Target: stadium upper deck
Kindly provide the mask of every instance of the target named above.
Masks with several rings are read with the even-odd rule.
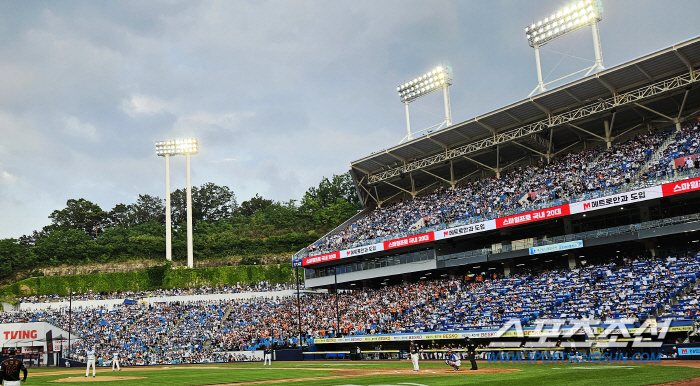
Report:
[[[403,196],[411,197],[437,185],[452,186],[467,178],[498,174],[521,163],[530,163],[531,158],[545,159],[585,143],[609,143],[626,132],[650,124],[677,123],[697,114],[700,104],[700,92],[691,90],[692,86],[700,82],[700,72],[695,70],[700,62],[700,36],[609,69],[494,111],[368,156],[350,163],[351,173],[355,179],[362,202],[368,206],[380,205]]]
[[[477,177],[499,176],[503,173],[537,161],[545,161],[570,152],[598,146],[605,148],[636,133],[651,129],[680,128],[680,123],[697,115],[700,107],[700,93],[691,89],[700,79],[700,74],[694,70],[700,59],[700,38],[695,38],[487,114],[372,155],[351,163],[351,171],[364,204],[370,207],[390,203],[399,199],[410,199],[438,188],[458,185]],[[505,247],[518,237],[534,239],[556,236],[567,237],[582,226],[571,224],[571,219],[564,219],[566,230],[547,230],[545,225],[525,229],[501,240],[487,229],[481,229],[482,246],[471,242],[467,252],[473,254],[475,249],[488,248],[503,241]],[[454,241],[446,248],[434,238],[409,253],[404,260],[432,262],[424,267],[412,267],[409,271],[424,271],[439,267],[440,249],[454,249],[455,254],[465,254],[465,247],[454,247]],[[649,209],[631,213],[623,222],[627,224],[649,220]],[[404,246],[398,245],[370,250],[373,245],[365,243],[367,251],[358,251],[367,258],[382,257],[382,250]],[[328,285],[327,280],[315,280],[317,275],[307,269],[308,286]],[[483,261],[495,251],[484,251],[474,262]],[[321,258],[313,263],[337,264]],[[659,200],[645,203],[644,208],[656,205]],[[354,257],[354,251],[341,258]],[[295,258],[306,257],[305,250]],[[398,234],[396,242],[405,242]],[[607,213],[602,212],[598,216],[606,217]],[[413,254],[422,255],[417,260]]]

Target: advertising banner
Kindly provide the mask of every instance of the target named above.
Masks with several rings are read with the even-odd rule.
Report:
[[[403,247],[434,241],[434,232],[425,233],[413,236],[410,236],[398,239],[387,241],[383,243],[384,250]]]
[[[354,248],[341,251],[341,258],[344,258],[372,253],[384,250],[384,243],[379,243],[377,244]]]
[[[434,232],[434,239],[438,240],[456,237],[496,229],[496,220],[490,220],[482,222],[469,224],[453,228],[450,228]]]
[[[554,244],[536,247],[529,247],[529,255],[541,254],[546,253],[555,252],[573,249],[579,248],[583,247],[583,240],[576,240],[574,241]]]
[[[467,235],[512,226],[565,216],[572,214],[584,213],[615,206],[635,203],[678,194],[700,190],[700,178],[686,180],[632,191],[545,209],[495,219],[448,229],[401,238],[367,246],[349,249],[303,259],[302,266],[336,260],[343,258],[373,253],[385,250]]]
[[[340,252],[336,251],[331,253],[315,256],[304,258],[301,265],[306,266],[312,264],[320,263],[325,262],[332,261],[340,259]]]
[[[663,193],[663,197],[685,193],[700,190],[700,178],[696,178],[692,179],[679,181],[662,185]]]
[[[663,197],[662,186],[655,186],[653,187],[631,191],[610,196],[607,196],[595,199],[577,202],[569,205],[571,214],[583,213],[605,208],[644,201]]]
[[[565,216],[570,214],[568,203],[567,205],[563,205],[546,209],[524,213],[496,219],[496,228],[500,228],[522,224],[534,222],[558,217]]]
[[[700,347],[681,347],[683,348],[678,348],[678,354],[679,356],[700,355]]]

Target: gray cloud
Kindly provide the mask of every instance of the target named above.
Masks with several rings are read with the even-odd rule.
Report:
[[[0,238],[21,236],[47,224],[51,210],[62,208],[68,198],[87,198],[107,210],[116,204],[134,202],[140,192],[164,196],[164,160],[154,155],[154,141],[183,136],[197,136],[202,144],[200,153],[192,158],[193,184],[213,182],[231,187],[242,202],[257,193],[278,200],[297,199],[323,176],[345,172],[349,162],[398,143],[405,131],[403,109],[396,95],[395,86],[441,62],[453,66],[452,109],[455,123],[524,98],[535,86],[534,54],[525,41],[523,26],[561,6],[561,2],[525,1],[352,1],[185,1],[53,2],[0,2],[0,171]],[[696,19],[700,6],[696,1],[657,2],[606,0],[604,18],[600,26],[605,63],[609,67],[699,34]],[[438,96],[420,101],[411,106],[412,127],[423,128],[440,122],[442,99]],[[592,50],[587,30],[550,44],[546,48],[590,59]],[[184,186],[184,157],[172,158],[172,189]],[[587,62],[566,57],[551,74],[551,80]],[[543,52],[545,74],[561,59],[556,53]]]

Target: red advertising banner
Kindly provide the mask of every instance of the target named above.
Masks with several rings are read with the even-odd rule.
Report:
[[[500,228],[534,222],[569,215],[570,211],[569,204],[555,207],[510,216],[496,219],[496,228]]]
[[[304,258],[302,261],[302,265],[305,266],[313,264],[336,260],[340,258],[340,253],[341,252],[337,251],[332,253],[315,256]]]
[[[679,181],[662,185],[663,197],[694,191],[700,190],[700,178],[694,178],[694,179]]]
[[[384,250],[425,243],[426,242],[435,241],[434,232],[427,233],[406,237],[398,239],[383,242]]]

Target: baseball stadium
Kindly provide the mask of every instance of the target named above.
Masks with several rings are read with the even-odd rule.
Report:
[[[24,238],[0,240],[1,267],[13,274],[2,279],[0,323],[1,373],[6,385],[18,385],[22,377],[31,385],[102,383],[112,385],[428,385],[700,385],[700,50],[700,36],[680,42],[612,67],[604,67],[598,27],[604,10],[600,0],[579,0],[525,26],[523,33],[536,54],[537,88],[518,101],[461,122],[453,122],[450,98],[456,64],[441,63],[418,71],[395,88],[405,111],[406,136],[399,144],[349,161],[350,171],[311,188],[298,208],[257,197],[234,206],[228,187],[190,185],[190,156],[200,151],[195,138],[157,141],[155,153],[166,161],[166,199],[140,196],[138,203],[105,211],[85,200],[69,200],[66,208],[51,213],[52,225]],[[555,86],[543,79],[539,52],[548,42],[582,31],[593,40],[593,65],[564,78]],[[427,129],[411,127],[412,104],[425,96],[441,101],[445,121]],[[170,156],[187,157],[187,189],[170,190]],[[95,260],[83,256],[118,256],[117,263]]]

